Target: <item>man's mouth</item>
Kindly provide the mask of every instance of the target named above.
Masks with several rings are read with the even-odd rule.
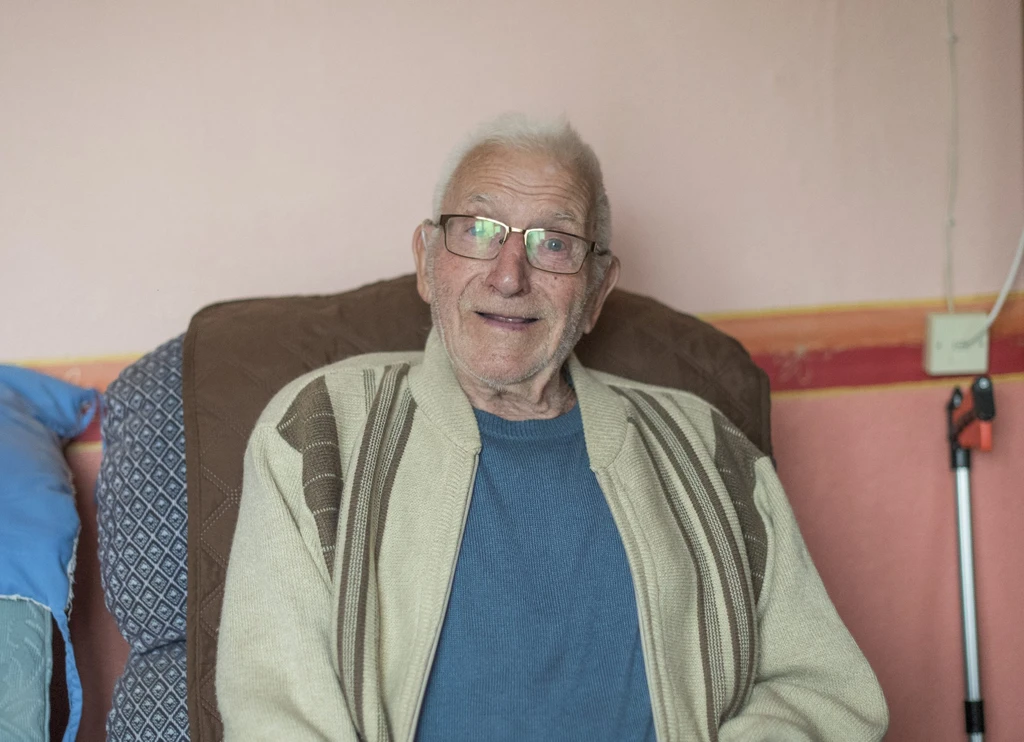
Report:
[[[522,326],[531,324],[537,321],[537,317],[528,317],[490,313],[478,311],[475,314],[486,320],[505,324]]]

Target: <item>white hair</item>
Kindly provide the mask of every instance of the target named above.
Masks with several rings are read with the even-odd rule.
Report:
[[[566,119],[552,120],[535,120],[519,113],[507,113],[481,125],[452,151],[445,162],[434,192],[433,215],[435,222],[439,219],[443,202],[452,187],[456,173],[467,158],[482,147],[491,147],[544,154],[554,159],[575,175],[588,190],[591,200],[586,226],[597,243],[597,255],[606,256],[610,254],[611,234],[611,214],[609,200],[604,186],[601,166],[595,153]],[[598,261],[602,267],[598,272],[602,277],[609,261],[605,259]]]

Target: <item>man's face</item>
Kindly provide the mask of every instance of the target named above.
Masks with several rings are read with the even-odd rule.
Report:
[[[495,259],[477,260],[454,255],[445,249],[443,232],[436,228],[430,238],[429,254],[418,233],[414,238],[419,292],[431,305],[434,322],[460,378],[467,375],[494,389],[550,377],[563,363],[582,334],[593,328],[605,297],[617,278],[617,262],[609,269],[603,282],[588,293],[590,274],[597,268],[591,255],[578,273],[570,275],[547,273],[528,264],[522,234],[511,233]],[[573,175],[547,156],[504,149],[492,149],[472,155],[458,170],[442,207],[443,213],[486,216],[518,228],[545,227],[589,237],[586,226],[590,196]]]

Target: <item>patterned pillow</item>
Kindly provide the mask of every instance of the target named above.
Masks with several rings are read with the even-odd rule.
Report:
[[[107,742],[188,742],[190,738],[186,694],[186,655],[185,642],[179,641],[145,653],[131,652],[123,674],[118,680],[114,692],[113,706],[107,721]]]
[[[30,600],[0,595],[0,740],[18,740],[22,742],[48,742],[52,736],[50,692],[52,675],[57,666],[51,648],[53,640],[52,618],[46,608]]]
[[[6,648],[0,652],[0,739],[49,739],[52,735],[70,742],[76,738],[82,707],[82,690],[70,637],[68,615],[80,524],[70,470],[62,450],[67,441],[84,431],[100,406],[96,390],[83,389],[25,368],[0,365],[0,599],[6,601],[0,627],[24,631],[26,621],[37,621],[34,630],[17,635],[5,631],[0,638]],[[48,665],[45,677],[53,692],[35,698],[34,712],[24,708],[33,694],[29,684],[42,676],[20,677],[27,656],[21,652],[31,645],[39,652],[38,662]],[[30,603],[45,612],[45,616],[31,612],[15,617]],[[49,620],[53,620],[59,640],[51,642],[45,636],[53,637]],[[15,732],[8,724],[19,718],[21,729]],[[25,725],[36,723],[35,734],[28,735]]]
[[[129,366],[109,387],[106,394],[107,411],[102,423],[104,452],[96,490],[99,532],[99,557],[107,606],[133,651],[142,652],[185,639],[186,629],[187,558],[187,516],[181,376],[182,336],[168,342]]]

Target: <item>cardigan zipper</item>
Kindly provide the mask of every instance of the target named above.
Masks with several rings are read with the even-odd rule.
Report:
[[[448,608],[453,585],[455,572],[462,547],[469,510],[472,499],[479,462],[479,452],[474,455],[473,467],[461,522],[458,544],[450,570],[440,618],[433,638],[428,661],[419,692],[413,721],[408,742],[414,742],[418,728],[418,724],[427,687]]]

